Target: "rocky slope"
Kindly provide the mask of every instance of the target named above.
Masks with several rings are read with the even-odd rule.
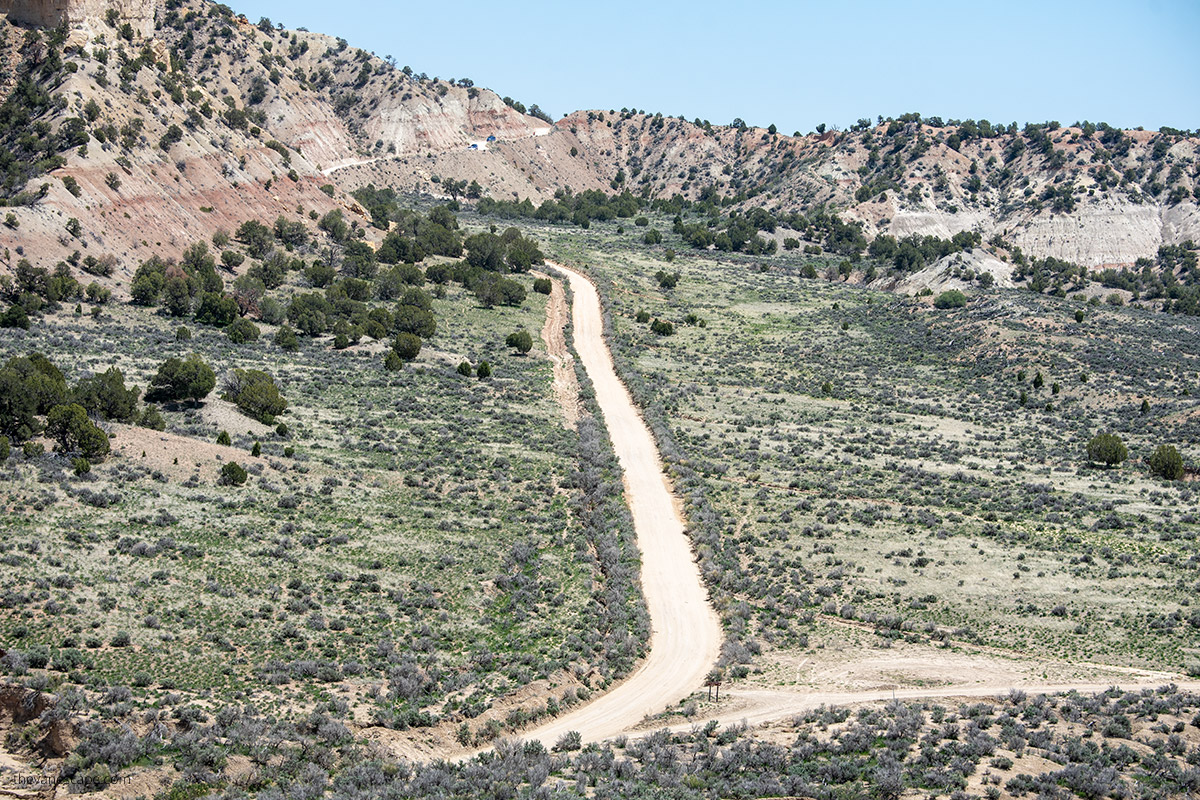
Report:
[[[44,135],[32,144],[22,139],[21,116],[2,133],[7,151],[33,178],[9,183],[9,223],[0,229],[0,251],[8,249],[7,268],[20,256],[49,267],[72,252],[117,257],[116,284],[125,282],[139,263],[153,253],[169,256],[219,230],[232,231],[245,220],[301,219],[308,225],[330,210],[341,207],[355,224],[368,221],[355,202],[333,186],[323,171],[389,154],[405,155],[465,148],[471,141],[531,135],[549,125],[516,112],[491,92],[414,77],[329,36],[256,27],[222,6],[206,2],[171,2],[159,11],[154,39],[95,19],[100,30],[88,41],[0,21],[0,41],[13,71],[5,109],[25,105],[26,82],[46,91],[46,101],[32,114]]]
[[[1200,214],[1197,210],[1197,138],[1169,133],[1042,126],[964,137],[963,132],[979,126],[891,121],[851,131],[792,137],[760,129],[721,127],[635,113],[577,112],[557,122],[549,136],[506,143],[485,152],[446,152],[355,167],[337,175],[345,186],[392,181],[422,189],[433,174],[482,182],[495,197],[519,196],[542,200],[561,188],[614,190],[622,187],[654,197],[713,195],[738,198],[739,205],[802,212],[824,203],[839,209],[844,218],[861,221],[867,233],[936,235],[945,238],[964,230],[980,231],[986,241],[998,234],[1031,255],[1061,258],[1091,267],[1124,264],[1153,255],[1161,245],[1200,239]]]
[[[866,233],[951,235],[965,229],[1000,238],[1034,256],[1054,256],[1094,268],[1153,256],[1160,246],[1199,238],[1197,139],[1182,132],[1119,131],[1100,125],[1006,127],[905,116],[898,120],[861,121],[853,129],[802,136],[624,111],[580,111],[552,123],[525,114],[487,89],[415,75],[329,36],[254,24],[206,0],[168,0],[155,13],[155,25],[124,26],[145,11],[131,0],[115,18],[87,3],[86,38],[2,24],[9,110],[27,96],[25,77],[46,95],[28,115],[9,113],[0,135],[9,154],[10,225],[0,229],[0,245],[50,265],[75,250],[116,255],[125,275],[152,251],[172,255],[186,244],[249,219],[300,218],[307,222],[335,207],[360,212],[344,192],[371,183],[439,194],[445,178],[477,183],[493,198],[544,200],[563,190],[631,191],[652,198],[715,198],[736,206],[805,212],[823,204],[862,224]],[[11,17],[29,19],[30,3],[10,2]]]

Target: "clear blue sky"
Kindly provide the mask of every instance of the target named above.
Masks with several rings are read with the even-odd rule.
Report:
[[[557,118],[573,110],[636,108],[727,124],[738,116],[755,125],[777,124],[781,132],[808,132],[821,122],[847,127],[861,117],[894,116],[911,111],[947,119],[986,118],[995,123],[1088,120],[1122,126],[1200,128],[1200,0],[971,0],[906,2],[879,0],[745,0],[738,2],[627,0],[559,2],[509,0],[396,3],[360,0],[226,0],[255,23],[263,15],[278,23],[330,34],[434,77],[463,78],[543,109]]]

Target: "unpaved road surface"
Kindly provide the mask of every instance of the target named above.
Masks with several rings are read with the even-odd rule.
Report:
[[[1193,692],[1200,691],[1200,682],[1185,680],[1137,680],[1103,683],[1036,683],[1012,686],[960,686],[929,688],[905,688],[851,692],[834,692],[818,691],[807,693],[788,691],[752,690],[722,692],[721,710],[703,712],[687,722],[679,722],[674,719],[643,724],[640,731],[626,731],[629,736],[637,738],[664,728],[677,732],[686,732],[712,721],[717,721],[720,727],[742,724],[753,727],[788,719],[825,706],[847,706],[892,700],[987,699],[1003,698],[1016,689],[1030,696],[1076,691],[1085,694],[1102,692],[1115,686],[1127,691],[1158,688],[1168,684]]]
[[[652,624],[649,654],[638,669],[618,685],[595,700],[540,727],[520,734],[521,738],[552,746],[565,732],[578,731],[585,742],[613,737],[637,726],[647,715],[657,714],[702,687],[706,675],[717,660],[723,636],[719,620],[711,606],[660,460],[656,444],[626,388],[617,377],[603,333],[602,314],[598,291],[585,276],[561,265],[551,264],[568,278],[573,294],[574,346],[591,381],[624,476],[626,494],[642,555],[642,585]]]

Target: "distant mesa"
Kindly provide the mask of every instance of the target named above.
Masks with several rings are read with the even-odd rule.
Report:
[[[155,15],[160,0],[0,0],[0,14],[5,14],[11,21],[43,27],[55,27],[65,21],[70,28],[99,32],[106,26],[106,15],[111,8],[116,10],[120,24],[129,23],[134,30],[144,38],[152,38],[155,28]]]

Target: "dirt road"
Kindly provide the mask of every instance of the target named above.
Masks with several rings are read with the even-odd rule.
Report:
[[[663,471],[655,442],[626,389],[617,377],[603,333],[602,314],[598,291],[586,277],[568,268],[551,264],[567,276],[574,296],[572,305],[574,346],[595,389],[596,398],[624,473],[626,498],[630,506],[642,556],[642,586],[653,625],[648,656],[634,673],[601,697],[540,727],[520,734],[523,740],[537,739],[550,747],[565,732],[578,731],[585,742],[610,738],[638,725],[647,714],[657,714],[698,689],[719,655],[722,633],[718,618],[710,605],[679,514]]]
[[[910,701],[914,700],[993,699],[1002,698],[1015,690],[1030,696],[1076,691],[1085,694],[1102,692],[1115,686],[1125,691],[1154,689],[1171,684],[1188,691],[1200,691],[1200,682],[1185,680],[1148,680],[1143,679],[1106,683],[1047,683],[1010,686],[961,686],[930,688],[905,688],[852,692],[835,692],[817,691],[809,693],[786,691],[753,690],[733,691],[722,697],[723,710],[699,714],[686,722],[662,721],[642,725],[640,730],[625,732],[632,738],[638,738],[664,728],[677,732],[686,732],[715,720],[721,728],[741,724],[753,727],[786,720],[824,706],[842,707],[893,700]]]

